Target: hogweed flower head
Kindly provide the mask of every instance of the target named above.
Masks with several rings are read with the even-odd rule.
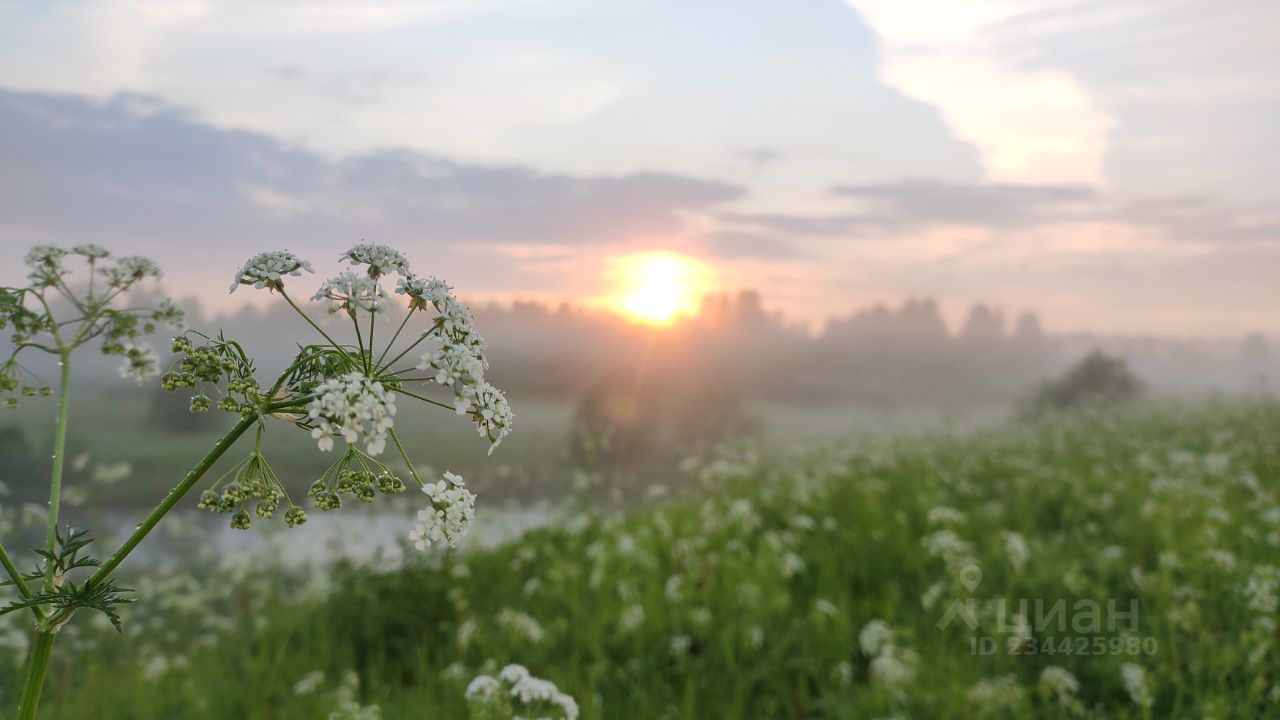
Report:
[[[268,419],[285,421],[309,432],[321,452],[333,451],[339,438],[347,445],[341,457],[313,483],[307,494],[321,512],[340,509],[346,495],[368,503],[380,494],[403,493],[406,483],[378,458],[392,441],[411,476],[429,498],[429,506],[420,512],[410,537],[417,548],[457,544],[473,520],[475,498],[460,477],[447,472],[441,481],[423,481],[394,430],[398,394],[448,409],[469,418],[492,451],[510,431],[514,416],[504,394],[484,378],[489,366],[484,339],[475,328],[471,314],[442,279],[414,276],[403,253],[383,245],[361,242],[340,256],[353,267],[323,281],[311,300],[325,303],[329,315],[345,315],[353,322],[346,340],[323,329],[283,290],[283,277],[314,271],[309,263],[288,252],[260,253],[237,271],[232,290],[242,284],[277,290],[324,340],[302,346],[293,364],[272,384],[256,382],[253,364],[238,344],[221,336],[198,341],[192,332],[175,339],[172,350],[180,355],[162,381],[165,389],[193,388],[192,412],[204,412],[212,405],[259,423],[259,443]],[[259,497],[240,480],[201,502],[201,506],[237,514],[254,497],[253,514],[269,516],[284,505],[287,495]],[[405,315],[388,340],[372,320],[399,311]],[[424,396],[419,381],[447,389],[453,397],[439,400]],[[384,289],[382,281],[397,274],[396,293],[407,299],[407,308]],[[285,522],[292,525],[305,521],[305,514],[289,501]],[[403,332],[415,315],[426,322],[425,331]],[[414,350],[420,353],[416,366],[399,363]],[[403,333],[407,347],[396,346]]]
[[[371,277],[376,278],[394,272],[403,277],[410,277],[408,260],[398,251],[385,245],[363,242],[343,253],[341,257],[349,261],[351,265],[365,265],[369,267],[368,273]]]
[[[375,277],[347,271],[326,280],[312,298],[316,301],[323,300],[327,301],[329,315],[344,312],[351,315],[361,311],[377,315],[385,312],[387,308],[388,296]]]
[[[251,285],[257,288],[283,289],[283,276],[301,276],[302,271],[314,272],[310,263],[287,251],[271,251],[257,254],[237,270],[229,291],[234,292],[240,285]]]
[[[465,699],[472,712],[482,717],[526,717],[530,712],[545,718],[548,711],[557,713],[559,720],[577,720],[580,711],[574,697],[560,691],[553,682],[533,676],[523,665],[511,664],[504,667],[496,677],[489,675],[479,675],[469,683],[465,693]]]

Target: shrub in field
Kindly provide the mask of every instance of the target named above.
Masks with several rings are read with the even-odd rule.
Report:
[[[142,339],[165,324],[180,330],[184,313],[169,299],[141,309],[123,302],[140,283],[161,277],[153,262],[137,256],[114,258],[101,246],[35,247],[27,254],[28,286],[0,289],[0,329],[11,330],[12,353],[0,366],[0,390],[8,407],[18,407],[20,397],[58,396],[45,540],[37,567],[24,573],[1,544],[0,561],[9,578],[3,585],[14,595],[0,613],[30,612],[35,631],[19,700],[18,718],[35,718],[56,635],[80,608],[99,611],[120,629],[119,605],[131,602],[130,591],[115,582],[114,571],[173,507],[202,482],[213,465],[252,429],[253,448],[199,493],[198,508],[228,515],[231,528],[246,529],[254,522],[280,517],[289,528],[306,523],[308,514],[271,469],[264,450],[265,431],[274,424],[308,431],[320,451],[338,456],[307,492],[315,509],[330,512],[353,500],[372,501],[377,494],[403,493],[407,483],[380,457],[396,454],[427,499],[409,536],[416,548],[453,544],[469,529],[476,499],[459,476],[446,472],[441,479],[421,478],[394,428],[398,399],[406,398],[437,406],[469,419],[493,450],[511,430],[513,416],[503,394],[486,381],[486,345],[450,286],[436,278],[414,275],[404,255],[385,246],[361,242],[341,256],[352,267],[324,281],[311,300],[323,303],[326,313],[351,321],[351,336],[339,341],[304,312],[284,286],[313,267],[288,251],[257,254],[235,273],[231,291],[246,285],[269,291],[291,306],[319,337],[301,345],[291,364],[275,378],[259,378],[249,352],[233,339],[185,330],[171,341],[175,359],[161,381],[165,391],[190,390],[190,412],[226,411],[234,418],[232,426],[105,561],[86,555],[91,541],[85,530],[59,527],[73,357],[92,343],[121,359],[120,376],[140,382],[161,373],[159,354]],[[394,299],[383,284],[393,278],[409,309],[388,340],[378,343],[378,325]],[[47,385],[18,361],[27,353],[43,353],[56,357],[60,376],[56,386]],[[444,398],[429,397],[431,384],[447,391]],[[421,325],[405,333],[415,319]]]
[[[1108,405],[1129,401],[1139,396],[1142,390],[1142,382],[1130,371],[1124,359],[1095,350],[1078,362],[1061,377],[1044,382],[1026,403],[1025,414],[1032,417],[1041,417],[1051,412],[1069,410],[1082,407]]]

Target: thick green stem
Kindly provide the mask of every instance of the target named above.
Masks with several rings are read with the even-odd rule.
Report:
[[[49,507],[47,522],[46,550],[52,555],[56,555],[61,491],[67,431],[70,388],[70,350],[63,349],[60,354],[60,382],[58,394],[58,411],[56,423],[52,465]],[[53,589],[55,580],[55,564],[50,558],[46,563],[44,587],[46,591]]]
[[[18,713],[19,720],[35,720],[55,636],[54,633],[42,629],[37,631],[28,664],[27,672],[19,702]]]
[[[94,584],[102,581],[128,556],[159,522],[224,453],[252,426],[257,422],[259,418],[255,416],[242,419],[216,443],[213,448],[185,477],[148,516],[111,556],[88,580],[86,584]]]

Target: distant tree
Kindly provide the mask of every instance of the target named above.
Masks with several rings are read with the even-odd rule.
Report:
[[[1142,383],[1128,368],[1123,358],[1108,355],[1098,350],[1094,350],[1057,379],[1045,381],[1031,397],[1025,406],[1025,414],[1036,418],[1049,413],[1085,407],[1112,405],[1132,400],[1142,393]]]
[[[989,347],[1002,341],[1005,337],[1005,320],[1001,310],[979,303],[972,306],[960,330],[959,337],[962,343],[983,347]]]

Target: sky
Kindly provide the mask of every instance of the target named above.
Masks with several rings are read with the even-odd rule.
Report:
[[[223,294],[235,268],[256,251],[287,248],[332,268],[340,251],[362,238],[403,248],[420,272],[444,276],[469,298],[593,302],[612,292],[619,256],[657,252],[680,253],[701,262],[711,288],[758,288],[770,307],[811,325],[869,303],[929,294],[955,319],[974,301],[1038,312],[1048,330],[1172,335],[1280,333],[1280,85],[1280,4],[1271,0],[563,0],[291,1],[113,0],[0,2],[0,246],[10,258],[31,244],[93,242],[158,259],[172,285],[218,307],[247,300]],[[22,269],[3,262],[0,281],[17,281]]]

